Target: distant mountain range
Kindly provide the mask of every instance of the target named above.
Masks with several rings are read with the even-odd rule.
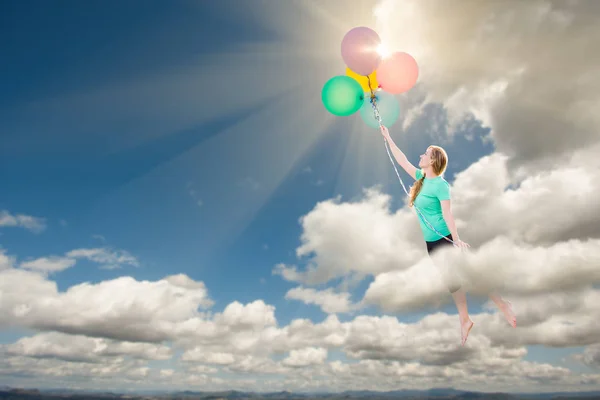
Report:
[[[293,393],[288,391],[263,393],[234,391],[204,392],[192,391],[158,392],[121,393],[88,391],[77,391],[65,389],[54,389],[50,390],[36,389],[19,389],[7,387],[0,387],[0,400],[63,400],[67,399],[76,400],[153,400],[240,400],[244,399],[259,400],[341,400],[345,399],[354,400],[366,399],[373,400],[413,399],[424,400],[536,400],[567,400],[571,399],[584,400],[600,399],[600,391],[592,392],[558,392],[533,394],[529,393],[519,394],[474,392],[443,388],[419,391],[415,390],[406,390],[382,392],[372,391],[348,391],[337,393]]]

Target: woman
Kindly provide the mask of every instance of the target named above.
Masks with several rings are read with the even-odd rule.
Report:
[[[463,242],[459,237],[451,208],[450,186],[442,176],[447,166],[448,158],[444,150],[438,146],[429,146],[424,154],[420,156],[419,169],[412,165],[390,137],[388,129],[382,125],[381,131],[385,139],[389,144],[394,157],[406,172],[416,181],[410,191],[410,207],[416,206],[419,210],[418,216],[429,256],[442,246],[455,244],[454,246],[463,249],[470,247],[467,243]],[[450,283],[448,287],[458,310],[461,329],[463,347],[474,324],[468,313],[466,294],[459,284]],[[516,319],[510,302],[503,300],[498,294],[490,294],[490,298],[500,309],[511,326],[516,327]]]

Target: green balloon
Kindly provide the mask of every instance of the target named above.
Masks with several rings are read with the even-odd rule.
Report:
[[[354,79],[348,76],[340,75],[332,78],[326,82],[322,90],[322,101],[326,109],[331,113],[337,116],[348,116],[354,113],[360,109],[364,100],[364,92],[360,84]]]

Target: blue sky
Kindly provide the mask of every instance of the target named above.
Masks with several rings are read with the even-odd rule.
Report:
[[[244,306],[259,300],[273,307],[277,326],[282,329],[296,320],[306,318],[316,325],[324,321],[330,313],[316,305],[285,297],[296,286],[317,289],[314,300],[328,290],[348,294],[351,303],[360,303],[368,289],[378,301],[359,311],[335,315],[343,323],[354,324],[361,314],[373,318],[395,317],[402,323],[414,324],[433,314],[433,318],[447,318],[449,335],[457,335],[456,310],[443,290],[437,300],[424,293],[422,305],[396,298],[392,293],[375,295],[374,279],[401,279],[378,269],[387,259],[361,268],[368,271],[358,282],[352,282],[353,260],[345,260],[339,246],[324,247],[334,234],[344,238],[345,223],[337,225],[329,219],[345,208],[371,204],[365,189],[376,189],[376,198],[391,196],[383,217],[394,237],[410,234],[408,244],[398,245],[398,269],[405,270],[425,257],[425,248],[414,229],[417,217],[403,208],[403,193],[378,132],[364,125],[358,114],[345,118],[329,116],[319,99],[325,80],[344,73],[339,44],[346,31],[360,24],[374,26],[387,38],[394,38],[394,26],[373,12],[373,4],[357,3],[357,12],[336,12],[341,3],[333,2],[328,7],[311,2],[5,2],[0,13],[0,36],[5,40],[0,88],[0,249],[13,258],[9,268],[29,271],[26,278],[54,281],[59,293],[86,282],[100,288],[103,283],[129,276],[138,282],[160,282],[169,275],[183,274],[196,282],[203,282],[211,302],[209,320],[236,300]],[[391,43],[405,45],[423,58],[423,81],[409,93],[398,96],[402,120],[390,128],[396,142],[414,163],[430,143],[443,146],[451,158],[445,178],[455,186],[456,174],[463,174],[458,188],[484,188],[503,184],[489,182],[505,174],[499,154],[506,154],[525,171],[551,167],[543,163],[545,154],[521,154],[504,121],[519,121],[519,115],[503,114],[489,97],[499,76],[469,77],[470,60],[437,68],[431,60],[437,56],[443,65],[442,46],[428,48],[417,40]],[[161,382],[158,387],[264,387],[272,377],[256,366],[251,375],[237,375],[247,353],[226,348],[239,337],[217,346],[174,334],[165,342],[177,356],[154,360],[150,355],[122,364],[100,355],[100,362],[130,370],[149,366],[151,374],[172,369],[177,379]],[[536,390],[539,379],[549,379],[551,387],[572,389],[569,382],[557,381],[566,367],[576,374],[593,374],[595,341],[537,338],[534,319],[542,311],[522,305],[527,331],[505,347],[476,323],[473,345],[482,358],[510,349],[528,349],[517,358],[508,358],[515,370],[528,377],[510,390]],[[11,360],[0,366],[0,384],[31,386],[33,381],[11,373],[17,362],[26,367],[42,356],[49,368],[79,368],[64,356],[63,336],[43,336],[52,331],[60,335],[78,334],[83,354],[93,353],[85,339],[95,337],[117,347],[122,334],[95,325],[71,327],[71,317],[64,309],[53,324],[17,315],[0,321],[0,340]],[[369,357],[367,347],[347,339],[344,345],[330,347],[324,360],[320,340],[294,345],[291,338],[282,352],[268,355],[289,364],[267,364],[276,370],[283,388],[335,390],[345,386],[342,378],[330,386],[317,382],[314,387],[290,376],[299,361],[306,374],[324,374],[336,360],[350,364],[378,359]],[[469,220],[467,189],[458,201],[456,217],[478,226],[471,231],[460,227],[463,239],[485,249],[496,238],[524,232],[517,224],[496,235],[478,228],[494,223],[481,219],[486,209]],[[274,273],[278,264],[306,269],[313,262],[321,272],[330,268],[349,268],[330,280],[312,285]],[[45,375],[43,368],[31,373],[47,386],[97,387],[100,385],[92,372],[81,381],[68,375],[56,378]],[[197,365],[222,368],[193,382],[177,357],[183,353],[202,354]],[[432,385],[481,389],[481,382],[467,380],[432,380],[418,383],[424,389]],[[127,284],[114,288],[116,301],[144,304],[145,294],[127,296]],[[470,297],[470,313],[496,319],[495,311],[483,309],[484,297]],[[112,302],[83,296],[86,313],[102,312]],[[412,359],[434,375],[435,367],[425,363],[421,354],[398,361],[398,354],[390,349],[391,359],[402,363]],[[486,180],[477,173],[479,164],[499,166]],[[514,293],[516,301],[539,295],[533,288]],[[348,243],[367,243],[359,237],[350,237],[366,228],[346,230]],[[228,317],[231,330],[237,329],[231,319],[254,315],[250,308]],[[444,361],[458,371],[465,353],[452,349],[459,361]],[[148,376],[132,380],[134,387],[148,388]],[[295,252],[304,243],[313,251],[301,258]],[[598,387],[599,375],[590,375],[588,388]],[[67,262],[58,271],[46,273],[52,263]],[[522,233],[533,246],[545,241]],[[197,293],[191,290],[181,295],[193,302]],[[567,239],[559,231],[551,239],[558,243]],[[551,362],[553,370],[545,375],[542,363]],[[117,389],[129,383],[119,379],[111,381]],[[451,36],[451,45],[458,46],[461,35]],[[481,204],[492,196],[475,193]],[[134,318],[135,307],[119,318]],[[32,307],[36,300],[13,300]],[[123,349],[116,352],[124,358],[132,355]],[[38,230],[23,215],[38,221]],[[330,205],[328,218],[320,205]],[[508,205],[503,212],[520,212]],[[408,175],[401,171],[405,184],[410,183]],[[540,214],[534,225],[548,218]],[[385,381],[384,387],[402,387]],[[426,22],[427,6],[420,15]],[[535,167],[522,160],[542,163]]]

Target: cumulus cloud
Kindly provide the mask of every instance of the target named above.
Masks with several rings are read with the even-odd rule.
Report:
[[[399,2],[392,0],[382,0],[374,11],[377,18],[376,29],[390,48],[410,52],[420,65],[420,83],[427,94],[427,102],[443,103],[450,115],[451,124],[458,124],[465,115],[471,114],[493,129],[491,133],[498,150],[510,156],[509,167],[552,165],[556,158],[597,142],[599,119],[595,111],[600,101],[597,76],[600,56],[585,51],[600,40],[600,28],[596,22],[600,7],[595,1],[485,1],[466,0],[456,4],[433,0],[406,0]]]
[[[6,210],[2,210],[0,213],[0,227],[20,227],[31,231],[35,233],[40,233],[46,229],[46,222],[44,218],[37,217],[23,214],[13,214]]]
[[[418,241],[418,224],[411,212],[403,209],[392,215],[389,212],[390,196],[373,189],[367,189],[364,193],[364,198],[355,202],[341,202],[340,198],[320,202],[300,220],[303,229],[301,246],[296,251],[298,257],[310,257],[305,270],[300,272],[296,266],[277,265],[273,271],[287,280],[311,284],[326,283],[333,279],[351,274],[361,277],[407,267],[423,256],[424,243]]]
[[[156,282],[138,281],[130,277],[121,277],[95,284],[84,283],[73,286],[64,292],[59,292],[55,282],[45,279],[43,276],[19,269],[5,269],[0,272],[0,292],[2,296],[0,319],[0,325],[9,325],[16,324],[30,328],[47,330],[130,341],[142,341],[157,342],[171,338],[176,334],[174,323],[181,320],[192,319],[201,315],[198,311],[198,307],[209,307],[212,303],[203,284],[199,283],[190,284],[187,277],[167,278]],[[181,324],[179,329],[185,329],[185,324]]]
[[[487,243],[480,248],[466,253],[460,253],[451,248],[444,252],[440,252],[437,261],[420,263],[406,271],[391,272],[378,275],[365,294],[365,301],[382,306],[386,310],[394,311],[421,308],[425,305],[439,305],[440,299],[451,283],[458,282],[472,294],[485,296],[493,292],[500,292],[510,296],[529,296],[562,292],[571,292],[587,288],[590,284],[600,282],[600,239],[574,240],[563,242],[547,247],[537,247],[516,243],[503,237],[499,237]],[[444,296],[445,301],[451,300]]]
[[[509,236],[513,239],[533,244],[546,245],[575,238],[582,239],[600,236],[600,203],[593,194],[599,190],[600,163],[595,156],[600,149],[600,145],[577,151],[567,160],[545,170],[534,171],[517,182],[508,179],[507,157],[497,153],[493,155],[484,157],[457,175],[453,185],[453,209],[458,221],[459,227],[471,244],[478,245],[500,235]]]
[[[597,322],[600,317],[600,313],[596,303],[600,300],[600,292],[596,289],[587,288],[574,292],[540,294],[536,296],[518,297],[513,301],[516,305],[519,330],[504,329],[505,324],[499,314],[494,322],[480,328],[484,334],[491,339],[493,345],[507,345],[511,344],[532,345],[543,345],[551,347],[577,347],[598,344],[600,335],[600,328]]]
[[[327,350],[323,348],[306,348],[304,349],[296,350],[292,350],[287,358],[283,360],[283,365],[294,367],[305,367],[311,365],[317,365],[322,364],[326,361],[327,357]]]
[[[48,276],[10,267],[0,272],[1,313],[4,323],[42,331],[1,347],[0,375],[34,376],[37,382],[54,379],[88,379],[94,377],[95,382],[119,382],[124,385],[140,385],[150,380],[157,385],[186,387],[296,390],[325,388],[329,390],[364,389],[390,390],[396,388],[399,377],[412,377],[407,387],[418,388],[450,385],[484,389],[501,388],[507,378],[513,380],[518,388],[527,388],[542,380],[561,389],[577,387],[583,381],[591,385],[600,382],[600,376],[576,374],[563,367],[524,361],[529,344],[543,344],[552,346],[593,345],[598,343],[598,290],[594,289],[568,296],[563,293],[550,298],[541,294],[526,301],[516,299],[520,320],[519,329],[512,329],[496,311],[472,315],[476,323],[466,347],[460,347],[458,317],[439,312],[408,324],[390,316],[358,316],[344,323],[334,314],[319,322],[297,318],[280,327],[273,306],[259,300],[244,304],[234,301],[218,312],[208,310],[201,313],[198,308],[211,306],[204,284],[183,275],[170,276],[154,282],[140,281],[125,277],[96,284],[75,285],[60,294]],[[243,378],[244,374],[261,375],[263,383]],[[349,360],[328,360],[329,355],[337,352]],[[151,366],[150,362],[169,361],[167,368]],[[477,378],[492,367],[495,371],[493,377]],[[582,360],[593,364],[592,348]],[[218,377],[220,371],[231,375],[231,380]]]
[[[405,271],[388,272],[377,275],[364,294],[363,303],[378,306],[384,312],[393,312],[419,310],[431,305],[438,306],[451,300],[446,297],[447,287],[440,270],[432,263],[424,259]]]
[[[484,157],[457,175],[452,185],[453,199],[453,213],[462,239],[470,243],[472,247],[466,254],[451,248],[442,251],[432,260],[428,259],[414,212],[406,206],[392,213],[388,204],[389,197],[375,189],[366,190],[364,197],[353,202],[326,201],[318,204],[302,220],[302,243],[297,253],[304,256],[311,252],[305,270],[280,264],[272,271],[287,280],[311,284],[321,283],[337,277],[371,274],[374,278],[363,299],[367,303],[377,305],[386,311],[398,311],[439,305],[452,299],[445,295],[452,282],[459,282],[473,294],[484,295],[496,290],[509,295],[525,295],[577,290],[600,281],[600,229],[600,204],[593,195],[600,187],[600,163],[592,156],[599,148],[592,147],[575,153],[571,159],[548,170],[533,174],[512,186],[508,174],[507,157],[499,153]],[[294,295],[310,301],[305,291],[297,290]],[[581,165],[580,159],[590,159],[586,166]]]
[[[71,335],[55,332],[48,332],[29,337],[25,337],[10,345],[4,345],[3,351],[9,356],[23,356],[42,359],[51,358],[67,361],[97,363],[101,362],[106,358],[114,358],[124,356],[147,360],[164,360],[172,357],[172,350],[167,346],[150,344],[108,340],[100,338],[93,338],[80,335]]]
[[[266,304],[262,301],[258,300],[243,306],[240,302],[235,301],[229,304],[222,313],[217,314],[214,318],[215,322],[228,326],[234,329],[237,328],[243,329],[248,328],[261,328],[275,325],[274,307]]]

